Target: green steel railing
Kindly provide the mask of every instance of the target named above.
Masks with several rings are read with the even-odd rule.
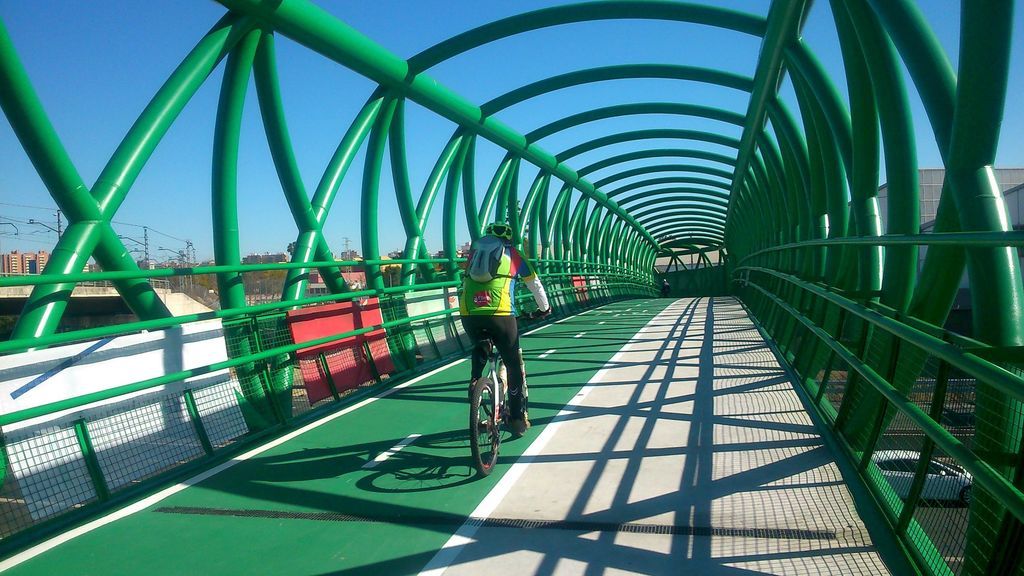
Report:
[[[209,371],[228,368],[241,387],[250,439],[296,419],[295,350],[281,322],[288,309],[366,297],[380,297],[396,374],[373,372],[375,381],[412,372],[465,348],[450,310],[408,318],[405,298],[460,285],[459,239],[476,239],[491,219],[510,222],[516,244],[540,271],[561,314],[615,299],[651,295],[664,276],[678,295],[737,295],[776,345],[867,485],[890,528],[921,572],[931,574],[1011,574],[1024,564],[1024,452],[1022,231],[1013,231],[992,170],[1007,90],[1014,1],[962,1],[957,69],[912,0],[828,0],[848,91],[843,95],[800,33],[814,4],[809,0],[772,0],[763,17],[696,3],[651,0],[588,2],[546,8],[491,22],[444,40],[405,61],[306,0],[219,0],[228,11],[183,59],[136,121],[91,187],[82,180],[35,92],[2,21],[0,25],[0,106],[45,186],[70,223],[42,276],[0,279],[0,286],[32,286],[32,293],[0,355],[220,318],[229,340],[230,360],[23,413],[0,415],[3,424],[158,387]],[[580,69],[537,80],[476,105],[430,77],[431,68],[481,46],[545,28],[637,19],[659,20],[753,37],[762,44],[752,61],[753,77],[692,65],[637,63]],[[224,69],[214,135],[213,232],[216,265],[140,271],[111,224],[153,151],[189,101],[221,65]],[[282,35],[377,84],[343,136],[314,188],[299,175],[277,74],[276,39]],[[237,215],[240,125],[251,79],[277,175],[297,231],[291,263],[242,266]],[[519,133],[494,118],[503,109],[559,90],[646,79],[693,82],[749,96],[745,111],[686,103],[686,91],[668,91],[658,99],[567,111],[550,124]],[[139,320],[130,323],[57,333],[76,282],[110,280]],[[908,103],[911,90],[920,95],[946,174],[933,231],[921,234],[916,128]],[[406,102],[412,102],[457,125],[416,195],[407,165]],[[364,160],[359,193],[361,262],[335,262],[324,229],[350,167],[362,151]],[[973,494],[960,521],[936,523],[924,490],[932,461],[962,467],[974,476]],[[154,278],[215,276],[220,310],[173,317],[151,287]],[[654,114],[684,122],[699,119],[702,130],[670,128],[613,131],[551,154],[538,141],[579,127]],[[400,222],[390,223],[406,235],[402,259],[381,259],[379,198],[384,165],[390,165]],[[95,502],[109,502],[123,493],[104,473],[92,449],[88,420],[69,429],[83,456]],[[917,455],[909,491],[898,495],[877,466],[876,454],[894,450]],[[203,462],[224,452],[207,430],[200,390],[188,389],[182,396]],[[245,274],[281,270],[281,302],[246,305]],[[966,270],[972,309],[970,338],[944,328]],[[482,138],[506,151],[478,196],[476,148]],[[59,519],[18,524],[3,538],[27,538]],[[365,272],[367,288],[351,290],[341,275],[345,266]],[[887,213],[883,230],[878,191],[882,162],[888,182]],[[329,294],[308,296],[309,271],[318,270]],[[439,229],[444,258],[430,258],[428,231]],[[82,269],[92,257],[103,273],[63,273]],[[401,267],[396,281],[386,282],[387,266]],[[779,97],[782,84],[791,83],[793,99]],[[586,153],[591,162],[576,168],[569,165]],[[330,343],[370,329],[320,339]],[[336,391],[328,406],[346,400]]]

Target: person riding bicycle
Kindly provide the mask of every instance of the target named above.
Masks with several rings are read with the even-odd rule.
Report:
[[[474,242],[468,257],[468,265],[460,297],[460,313],[463,326],[473,343],[472,367],[470,391],[482,375],[489,352],[487,345],[488,338],[496,346],[507,371],[510,427],[515,435],[522,435],[530,426],[527,411],[527,399],[524,393],[524,373],[519,341],[516,306],[514,297],[517,280],[522,280],[533,295],[539,311],[532,317],[544,318],[552,312],[543,285],[524,257],[512,245],[512,227],[505,223],[491,223],[485,229],[485,234]]]

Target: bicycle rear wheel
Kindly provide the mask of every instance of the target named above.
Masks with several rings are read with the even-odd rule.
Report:
[[[496,463],[501,439],[500,422],[500,416],[494,413],[495,401],[495,384],[490,378],[484,377],[479,379],[474,387],[471,398],[470,415],[470,440],[473,462],[474,466],[480,474],[485,476],[489,474]]]

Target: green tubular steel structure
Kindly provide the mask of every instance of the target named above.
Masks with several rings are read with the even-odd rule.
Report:
[[[154,95],[91,187],[82,180],[43,108],[0,20],[0,103],[29,160],[70,223],[39,277],[0,278],[0,286],[33,286],[10,341],[0,342],[0,355],[218,318],[224,322],[230,360],[1,416],[3,426],[228,368],[239,381],[249,441],[300,420],[292,403],[296,350],[379,329],[371,326],[297,345],[279,338],[286,309],[370,297],[380,297],[397,379],[424,369],[427,348],[441,361],[434,324],[458,333],[452,309],[409,317],[403,303],[425,291],[452,290],[461,282],[457,239],[477,238],[492,218],[512,223],[515,242],[541,271],[560,315],[615,299],[653,295],[663,276],[679,295],[739,296],[805,390],[910,560],[924,574],[1024,574],[1024,302],[1020,258],[1024,233],[1011,231],[992,169],[1006,95],[1013,0],[962,1],[959,64],[956,70],[912,0],[829,0],[849,94],[844,98],[801,34],[811,0],[772,0],[764,17],[693,3],[651,0],[591,2],[553,7],[494,21],[441,42],[404,61],[307,0],[218,0],[227,10]],[[458,55],[515,35],[593,20],[662,20],[760,39],[753,78],[705,67],[642,63],[577,70],[532,82],[476,106],[430,77],[430,69]],[[223,62],[224,72],[214,134],[211,197],[216,266],[140,271],[112,227],[112,220],[151,154],[189,100]],[[344,134],[310,197],[297,168],[279,85],[275,39],[281,35],[367,78],[377,85]],[[275,168],[298,233],[290,264],[242,266],[238,222],[238,156],[242,116],[251,77]],[[569,111],[560,119],[522,134],[494,118],[501,110],[556,91],[602,83],[652,79],[698,83],[748,95],[747,110],[729,110],[670,99]],[[923,103],[946,173],[933,234],[921,234],[916,146],[904,70]],[[139,320],[128,324],[57,333],[74,285],[87,280],[110,280]],[[457,125],[417,197],[407,168],[406,102],[412,102]],[[349,168],[365,150],[359,201],[362,262],[335,262],[323,230]],[[923,490],[932,458],[962,467],[974,477],[965,522],[937,527],[922,520],[928,505]],[[95,489],[95,502],[3,534],[3,546],[14,546],[132,494],[110,488],[92,448],[88,420],[73,427]],[[538,142],[581,125],[654,114],[721,127],[719,131],[668,128],[616,131],[551,154]],[[155,278],[215,274],[221,310],[174,317],[149,283]],[[402,259],[382,260],[379,245],[379,192],[387,159],[406,245]],[[871,457],[879,451],[900,448],[920,454],[908,493],[896,494]],[[242,282],[246,272],[284,270],[281,302],[247,306]],[[943,328],[965,270],[971,286],[973,329],[970,339]],[[476,193],[476,147],[481,137],[506,151],[482,195]],[[229,448],[212,445],[191,389],[183,399],[207,459]],[[444,259],[430,259],[425,231],[440,218]],[[889,181],[886,227],[882,228],[877,195],[882,161]],[[363,267],[366,289],[350,290],[340,273],[343,266]],[[329,294],[307,297],[309,271],[318,269]],[[797,108],[791,111],[778,94],[783,82],[791,82]],[[382,268],[399,264],[401,281],[387,285]],[[601,158],[575,170],[568,164],[586,153]],[[77,273],[93,257],[105,272]],[[950,423],[966,406],[969,427]],[[634,151],[608,152],[622,143]],[[668,261],[662,277],[654,264]]]

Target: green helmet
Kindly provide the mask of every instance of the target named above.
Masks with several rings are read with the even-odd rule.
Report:
[[[512,230],[511,226],[503,222],[496,222],[487,225],[485,229],[485,235],[492,235],[511,241],[512,239]]]

